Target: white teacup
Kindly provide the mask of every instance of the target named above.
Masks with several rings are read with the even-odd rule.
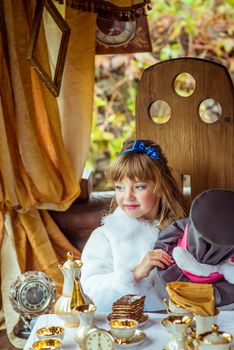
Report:
[[[123,341],[125,341],[130,338],[134,335],[138,325],[138,323],[136,320],[130,319],[115,319],[117,320],[113,320],[109,321],[110,331],[112,335],[116,338],[120,339]]]
[[[211,316],[204,316],[196,315],[195,313],[196,329],[196,337],[197,337],[201,334],[209,332],[211,332],[212,328],[212,325],[217,324],[217,320],[219,312],[217,309],[217,313],[215,315]]]
[[[170,314],[187,315],[191,315],[192,313],[184,308],[183,308],[178,305],[177,305],[174,303],[169,299],[164,299],[163,302],[166,308],[168,313]]]
[[[46,339],[55,338],[60,339],[62,340],[64,336],[64,328],[59,326],[53,326],[49,327],[44,327],[37,330],[36,333],[38,337],[38,338],[42,339]]]
[[[58,339],[50,338],[51,339],[46,339],[37,341],[32,344],[32,349],[35,350],[39,350],[52,349],[57,350],[61,349],[62,341]]]
[[[186,345],[187,335],[187,331],[192,321],[192,317],[190,317],[186,315],[171,315],[161,320],[161,325],[167,328],[171,333],[171,335],[167,341],[165,348],[169,350],[174,350],[187,349]]]

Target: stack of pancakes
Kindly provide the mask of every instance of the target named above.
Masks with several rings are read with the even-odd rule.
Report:
[[[145,296],[143,295],[138,295],[128,294],[115,301],[112,306],[111,320],[112,319],[117,319],[124,318],[133,319],[138,321],[142,318],[144,307]]]

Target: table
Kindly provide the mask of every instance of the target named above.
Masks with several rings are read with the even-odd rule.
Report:
[[[161,350],[167,341],[169,337],[168,331],[162,325],[161,327],[160,321],[168,315],[164,314],[154,313],[149,313],[149,321],[144,325],[140,329],[146,333],[146,338],[144,342],[138,345],[135,345],[129,349],[140,350],[156,350],[154,349]],[[40,316],[37,320],[30,335],[24,348],[24,350],[29,350],[34,342],[38,340],[36,334],[36,330],[43,327],[48,326],[56,325],[63,326],[63,321],[59,317],[54,314],[46,314]],[[221,311],[218,317],[218,325],[220,330],[230,333],[234,336],[234,311]],[[62,346],[62,350],[78,350],[80,349],[78,345],[73,338],[76,328],[65,328],[65,332],[63,341]],[[100,313],[96,313],[95,318],[95,322],[98,327],[108,329],[108,322],[106,319],[106,314]],[[124,348],[124,346],[117,346],[118,349]],[[233,343],[234,346],[234,340]]]

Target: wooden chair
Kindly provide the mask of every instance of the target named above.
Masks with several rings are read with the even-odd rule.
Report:
[[[143,75],[139,84],[136,105],[136,134],[138,139],[152,139],[159,143],[167,156],[170,165],[178,182],[184,190],[183,185],[186,179],[190,179],[191,195],[191,200],[202,191],[209,188],[225,188],[234,189],[234,91],[231,79],[227,70],[223,65],[204,59],[183,57],[183,58],[173,59],[155,64],[144,70]],[[179,75],[185,72],[194,77],[195,87],[194,92],[187,97],[178,95],[175,85],[178,80],[180,85],[187,82],[180,79]],[[154,108],[158,101],[166,101],[165,106],[169,108],[170,114],[169,120],[165,122],[168,118],[163,114],[160,119],[160,107]],[[214,101],[213,112],[207,117],[207,110]],[[158,123],[153,122],[156,113],[159,113],[159,119],[155,118]],[[215,121],[217,112],[221,112],[219,118]],[[200,117],[205,112],[205,121]],[[186,91],[190,93],[191,85]]]

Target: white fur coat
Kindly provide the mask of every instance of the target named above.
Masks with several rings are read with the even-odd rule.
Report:
[[[84,248],[82,255],[83,266],[81,272],[81,283],[84,291],[93,301],[97,307],[97,311],[101,311],[110,312],[112,308],[112,303],[117,299],[126,294],[142,294],[146,295],[145,310],[151,310],[163,309],[162,299],[166,297],[166,293],[161,286],[157,286],[160,282],[156,269],[153,270],[148,277],[137,283],[133,281],[132,269],[140,262],[148,251],[152,250],[158,235],[158,229],[149,223],[128,217],[119,207],[114,212],[103,219],[103,225],[94,230]]]

